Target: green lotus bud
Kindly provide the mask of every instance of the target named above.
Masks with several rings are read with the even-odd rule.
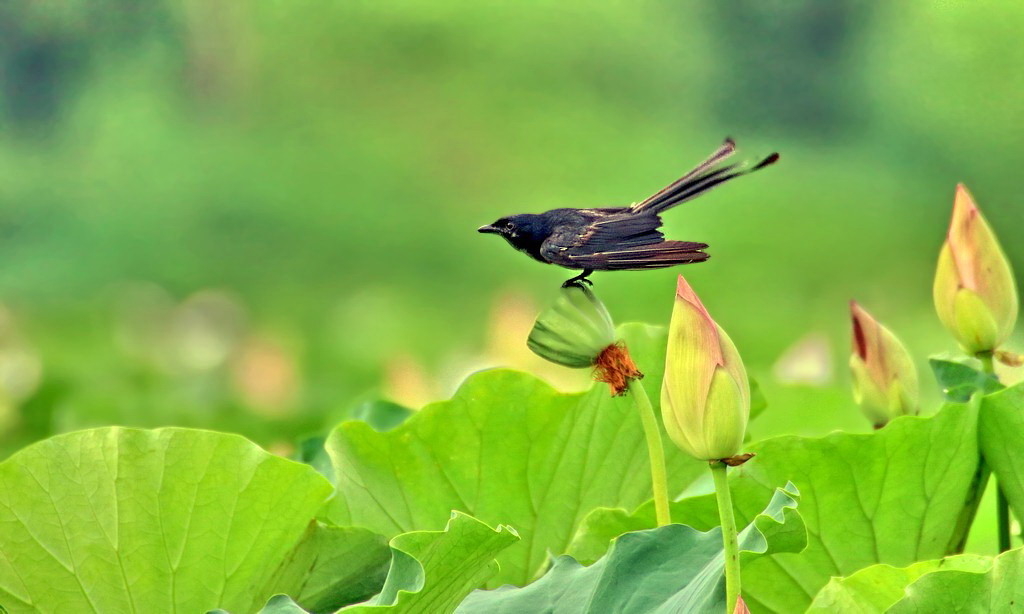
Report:
[[[965,352],[972,355],[997,349],[1011,334],[1017,318],[1018,308],[1017,290],[1010,265],[995,236],[965,187],[960,183],[956,192],[952,218],[946,241],[941,249],[933,288],[934,303],[940,320],[959,342]]]
[[[910,354],[896,336],[887,328],[883,326],[859,305],[852,300],[850,306],[852,322],[852,352],[850,361],[855,399],[875,428],[881,428],[893,418],[903,415],[916,415],[918,411],[919,388],[917,372]]]
[[[562,289],[559,297],[554,304],[540,314],[528,338],[529,348],[544,359],[567,367],[582,368],[593,366],[602,352],[616,342],[613,322],[605,306],[586,286],[572,285]]]
[[[666,362],[661,399],[662,416],[669,436],[678,447],[699,460],[719,460],[734,457],[742,445],[750,410],[750,394],[749,383],[743,363],[732,341],[710,316],[686,280],[679,276],[675,304],[670,325]]]

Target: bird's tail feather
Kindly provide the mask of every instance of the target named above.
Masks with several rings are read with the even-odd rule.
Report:
[[[701,262],[708,259],[710,255],[702,251],[709,246],[703,243],[683,241],[664,241],[660,243],[618,251],[606,252],[602,254],[601,270],[636,270],[668,267],[683,264]]]
[[[778,153],[773,153],[755,164],[744,163],[724,165],[724,161],[735,152],[735,143],[730,139],[726,139],[722,146],[707,159],[688,173],[645,200],[632,206],[632,212],[638,214],[658,214],[668,209],[691,199],[719,185],[736,177],[754,172],[772,164],[779,159]]]

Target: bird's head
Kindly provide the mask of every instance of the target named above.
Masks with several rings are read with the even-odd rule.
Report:
[[[532,234],[532,215],[527,214],[525,215],[515,215],[501,218],[494,222],[483,226],[478,229],[478,232],[483,233],[500,235],[513,244],[518,239],[527,234]]]
[[[490,224],[478,228],[479,233],[496,234],[503,237],[516,249],[536,256],[541,245],[551,232],[550,225],[545,223],[544,215],[532,214],[520,214],[501,218]]]

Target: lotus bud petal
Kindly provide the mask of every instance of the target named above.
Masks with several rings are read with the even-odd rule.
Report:
[[[750,388],[745,368],[733,342],[711,317],[686,280],[680,275],[670,327],[661,401],[661,408],[666,431],[678,447],[699,460],[718,460],[736,456],[742,444],[750,411]]]
[[[616,341],[613,321],[603,303],[585,286],[573,285],[562,289],[556,302],[540,314],[528,338],[528,346],[534,353],[551,362],[573,368],[586,368],[594,365],[602,352]]]
[[[852,301],[850,305],[852,324],[852,351],[850,361],[855,399],[876,428],[880,428],[896,417],[904,415],[916,415],[918,411],[919,396],[918,375],[912,359],[906,348],[890,330],[882,325],[858,304]]]
[[[937,313],[944,326],[950,331],[966,352],[972,355],[996,350],[1011,334],[1017,318],[1018,302],[1016,286],[1010,265],[994,234],[980,212],[966,188],[962,184],[957,187],[952,218],[946,241],[940,252],[933,289],[933,295]]]

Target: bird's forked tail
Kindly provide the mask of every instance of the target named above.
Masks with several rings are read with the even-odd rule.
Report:
[[[725,164],[726,160],[735,153],[736,147],[733,139],[726,139],[724,143],[709,157],[690,172],[643,201],[631,206],[632,212],[638,214],[658,214],[674,206],[689,200],[719,185],[736,177],[754,172],[772,164],[779,159],[779,153],[773,153],[753,165],[748,162]]]

